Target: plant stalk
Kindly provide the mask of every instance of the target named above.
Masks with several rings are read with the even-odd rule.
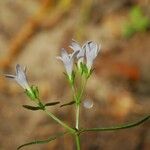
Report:
[[[59,119],[54,115],[50,112],[46,110],[43,111],[58,123],[68,130],[70,133],[74,134],[76,131],[65,123]]]
[[[76,129],[79,130],[79,117],[80,109],[80,105],[78,104],[76,104]]]
[[[78,134],[75,135],[76,140],[76,144],[77,150],[81,150],[80,145],[80,138]]]

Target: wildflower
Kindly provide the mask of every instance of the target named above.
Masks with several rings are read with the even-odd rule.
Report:
[[[72,48],[74,52],[78,52],[76,56],[78,60],[78,64],[80,64],[82,62],[83,64],[85,52],[85,48],[84,50],[83,47],[81,47],[74,39],[71,44],[70,48]]]
[[[34,88],[30,88],[30,87],[27,81],[26,72],[26,68],[22,69],[20,65],[18,63],[16,66],[16,75],[7,74],[5,75],[6,77],[14,80],[24,89],[25,89],[26,93],[31,99],[35,99],[36,98],[36,94],[34,93],[37,91],[32,89]]]
[[[85,45],[86,52],[85,57],[86,55],[86,66],[88,70],[88,72],[90,72],[93,64],[94,59],[95,59],[98,54],[100,50],[100,46],[99,48],[98,46],[95,42],[91,41],[88,41]]]
[[[6,77],[14,80],[22,87],[26,90],[30,90],[30,87],[27,81],[26,74],[26,68],[22,69],[20,65],[18,63],[16,66],[16,75],[12,75],[8,74],[5,75]]]
[[[56,58],[61,60],[64,64],[67,74],[70,80],[72,80],[73,66],[74,59],[76,52],[72,53],[73,54],[68,54],[64,48],[62,48],[61,53],[61,58],[60,56],[56,57]]]

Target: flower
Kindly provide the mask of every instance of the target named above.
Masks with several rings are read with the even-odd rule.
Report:
[[[72,42],[70,46],[69,47],[73,49],[74,52],[78,52],[76,56],[78,60],[79,65],[82,61],[83,64],[85,52],[85,48],[84,50],[83,47],[82,47],[74,40],[72,40]]]
[[[22,87],[26,90],[31,92],[31,89],[27,81],[26,72],[26,68],[22,69],[20,65],[18,63],[16,66],[16,75],[12,75],[8,74],[5,75],[6,77],[14,80]]]
[[[91,41],[86,42],[83,46],[81,46],[74,40],[72,40],[72,42],[70,46],[69,47],[74,51],[72,52],[74,53],[68,54],[65,49],[62,49],[61,54],[61,58],[60,56],[56,57],[56,58],[61,60],[64,64],[66,71],[70,81],[72,81],[74,80],[73,69],[73,65],[74,59],[76,56],[77,60],[77,64],[78,70],[79,71],[81,75],[86,75],[87,79],[90,76],[92,71],[91,70],[93,63],[94,60],[98,54],[98,53],[100,49],[95,42]]]
[[[26,72],[26,68],[22,69],[20,65],[18,63],[16,66],[16,75],[5,74],[5,77],[15,80],[19,85],[25,89],[25,92],[30,99],[34,100],[38,99],[39,95],[38,88],[34,86],[32,86],[30,87],[27,81]]]
[[[79,70],[82,76],[82,74],[85,74],[87,78],[91,75],[91,70],[93,63],[94,60],[98,54],[100,50],[100,49],[95,42],[91,41],[89,41],[84,44],[83,44],[82,48],[74,39],[71,44],[70,48],[72,48],[74,52],[78,52],[76,56],[78,61],[77,64]]]
[[[86,60],[86,65],[88,69],[89,73],[91,69],[92,68],[93,62],[96,57],[98,54],[100,50],[100,46],[99,48],[98,46],[95,42],[91,41],[89,41],[83,46],[85,46],[86,54],[85,52]]]
[[[64,48],[62,48],[61,51],[61,56],[62,57],[58,56],[56,58],[61,60],[64,64],[67,74],[71,80],[73,68],[73,64],[75,55],[77,52],[73,52],[72,54],[68,54]]]

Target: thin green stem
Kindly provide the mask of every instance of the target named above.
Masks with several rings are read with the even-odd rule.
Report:
[[[74,134],[76,131],[65,123],[59,119],[54,115],[50,112],[46,110],[43,111],[52,118],[61,125],[69,131],[69,132]]]
[[[78,131],[79,131],[79,125],[80,111],[80,107],[81,99],[83,95],[85,88],[87,80],[88,79],[82,79],[82,83],[80,91],[75,90],[75,86],[73,85],[71,85],[72,90],[73,98],[76,103],[76,119],[75,126]],[[80,140],[79,135],[76,134],[76,140],[77,150],[80,150]]]
[[[78,134],[75,135],[76,141],[77,150],[78,150],[82,149],[80,147],[80,138]]]
[[[73,85],[72,88],[73,97],[76,103],[76,126],[75,124],[76,129],[79,129],[79,114],[80,108],[79,107],[78,98],[76,94],[75,87]]]
[[[75,101],[76,99],[76,129],[80,130],[79,129],[79,121],[80,111],[80,107],[81,99],[83,95],[85,89],[86,83],[87,80],[82,80],[82,83],[81,90],[78,96],[77,97],[75,93],[74,93],[76,97]],[[74,88],[73,87],[73,89],[74,89]]]
[[[80,105],[78,104],[76,104],[76,129],[79,130],[79,117],[80,109]]]
[[[77,97],[76,92],[74,85],[71,86],[73,96],[73,100],[77,101]]]

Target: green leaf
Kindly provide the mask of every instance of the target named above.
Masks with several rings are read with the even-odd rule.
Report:
[[[46,103],[45,106],[53,106],[59,104],[61,102],[48,102],[50,103]]]
[[[123,30],[123,35],[125,38],[129,38],[133,36],[133,33],[134,35],[136,31],[134,27],[135,26],[133,26],[130,24],[126,24]]]
[[[27,143],[24,144],[18,147],[17,150],[18,150],[26,146],[28,146],[38,144],[44,144],[54,140],[57,139],[57,138],[62,136],[66,134],[68,132],[64,132],[62,133],[57,133],[56,135],[52,136],[51,135],[48,139],[42,140],[37,140]]]
[[[82,129],[78,132],[80,133],[88,131],[112,131],[116,130],[125,129],[131,128],[139,125],[145,122],[146,121],[150,118],[150,115],[147,116],[136,122],[131,123],[117,126],[112,127],[108,127],[104,128],[106,127],[102,128],[91,128],[87,129],[89,128],[85,129]]]
[[[125,24],[123,32],[123,36],[127,38],[129,38],[135,34],[137,32],[143,32],[147,30],[150,26],[150,19],[146,16],[144,14],[142,10],[139,6],[135,6],[133,7],[132,7],[129,13],[129,22]]]
[[[135,25],[139,23],[138,21],[142,19],[144,16],[142,10],[139,6],[136,6],[132,7],[130,11],[129,16],[133,25]]]
[[[140,19],[137,25],[136,23],[135,29],[138,31],[146,31],[147,28],[148,30],[149,25],[149,21],[147,17],[143,17],[141,20]]]
[[[61,105],[60,107],[62,107],[74,104],[75,102],[76,101],[72,101]]]
[[[27,105],[23,105],[23,107],[29,110],[36,111],[37,110],[41,110],[43,108],[34,106]]]

